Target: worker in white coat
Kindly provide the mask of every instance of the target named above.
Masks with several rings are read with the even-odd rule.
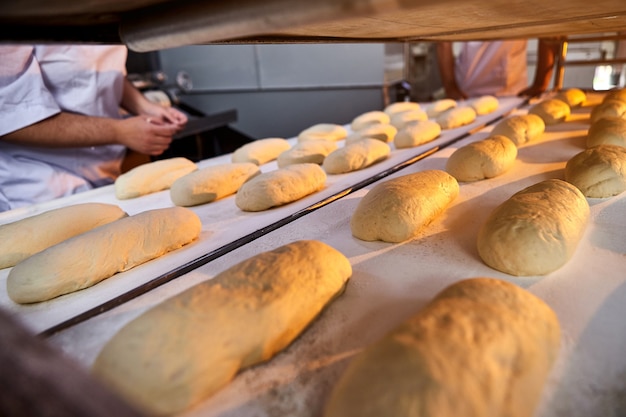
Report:
[[[159,155],[168,148],[174,134],[184,127],[188,117],[180,111],[150,102],[125,77],[126,50],[124,46],[90,45],[63,45],[21,46],[5,45],[0,47],[0,156],[0,212],[69,195],[111,183],[121,174],[121,164],[127,148],[149,155]]]

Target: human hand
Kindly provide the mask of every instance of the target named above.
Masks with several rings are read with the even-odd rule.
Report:
[[[172,136],[180,130],[181,126],[177,124],[169,122],[165,122],[161,119],[156,117],[136,116],[119,121],[118,138],[118,142],[135,151],[145,154],[154,156],[162,154],[169,146],[172,140]]]
[[[152,104],[141,113],[148,117],[157,124],[172,124],[177,126],[181,130],[187,122],[188,118],[184,113],[172,107],[167,107],[154,103],[149,103]]]

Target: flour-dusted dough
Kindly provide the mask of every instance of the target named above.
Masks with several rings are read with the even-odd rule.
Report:
[[[382,111],[371,111],[362,114],[354,118],[351,124],[351,128],[354,132],[362,129],[372,124],[382,123],[383,124],[390,124],[390,116]]]
[[[459,181],[465,182],[476,181],[496,177],[508,171],[514,165],[517,155],[517,147],[507,136],[495,135],[479,141],[474,142],[457,149],[448,159],[446,165],[446,171],[453,176]]]
[[[495,112],[499,107],[499,100],[495,96],[489,95],[485,95],[469,100],[468,103],[475,111],[477,115],[484,115]]]
[[[174,182],[179,178],[197,169],[196,164],[186,158],[180,157],[160,160],[138,166],[119,176],[116,180],[114,186],[116,197],[121,200],[134,198],[160,191],[169,189]]]
[[[439,123],[442,129],[452,129],[460,127],[471,123],[475,121],[477,115],[475,111],[472,107],[468,106],[462,106],[460,107],[455,107],[443,112],[436,117],[436,122]]]
[[[429,120],[413,122],[399,131],[394,138],[394,144],[397,149],[415,147],[431,141],[437,138],[441,133],[441,126],[436,122]]]
[[[376,139],[382,141],[386,143],[393,141],[398,131],[396,127],[390,124],[383,124],[379,123],[377,124],[373,124],[362,129],[348,136],[345,143],[347,144],[355,142],[364,138],[369,138]]]
[[[577,154],[568,161],[565,168],[565,180],[574,185],[587,197],[592,198],[605,198],[617,195],[626,190],[626,147],[613,145],[598,145]]]
[[[397,113],[391,116],[390,124],[394,126],[398,129],[402,129],[412,123],[420,121],[429,120],[426,112],[420,109],[421,110],[415,110]]]
[[[33,255],[15,266],[10,272],[7,279],[7,291],[10,298],[17,303],[33,303],[47,300],[92,286],[105,279],[186,245],[197,238],[201,230],[201,222],[197,215],[191,210],[181,207],[150,210],[117,220],[68,239]]]
[[[453,417],[533,417],[540,401],[548,375],[558,355],[560,344],[560,327],[557,316],[547,304],[530,292],[504,280],[489,278],[474,278],[460,281],[444,289],[420,311],[354,357],[334,388],[323,417],[369,417],[392,416]]]
[[[332,300],[340,295],[352,273],[350,261],[337,250],[319,241],[297,241],[271,251],[262,253],[233,266],[214,277],[160,303],[126,325],[106,344],[96,359],[93,368],[95,375],[125,396],[129,401],[157,416],[178,414],[200,403],[232,380],[238,371],[270,359],[300,335]]]
[[[597,105],[593,108],[590,114],[590,121],[592,125],[603,119],[620,118],[626,119],[626,100],[612,99],[608,99]]]
[[[38,252],[72,237],[97,227],[119,219],[127,215],[118,205],[99,203],[82,203],[51,210],[0,226],[0,269],[11,267]]]
[[[235,150],[231,157],[232,162],[249,162],[258,165],[262,165],[268,162],[275,160],[279,154],[289,149],[291,146],[288,141],[282,138],[265,138],[248,143]]]
[[[593,123],[590,127],[587,134],[586,143],[587,149],[598,145],[607,144],[622,146],[626,146],[626,119],[618,118],[608,118],[604,119],[601,119]]]
[[[354,237],[367,241],[381,240],[387,242],[401,242],[415,237],[421,229],[430,223],[446,209],[459,194],[459,186],[456,180],[444,171],[434,170],[428,170],[399,177],[379,183],[368,192],[360,201],[351,219],[351,230]]]
[[[441,99],[428,104],[425,106],[425,110],[429,118],[435,118],[444,112],[450,109],[457,107],[458,103],[452,99]]]
[[[366,168],[387,158],[390,154],[391,150],[388,144],[376,139],[364,138],[363,139],[347,145],[332,152],[325,159],[322,165],[325,171],[330,174],[337,174],[346,173]]]
[[[580,89],[576,88],[571,88],[559,91],[556,95],[555,98],[563,101],[569,105],[570,107],[574,107],[582,105],[586,100],[586,95],[584,91]]]
[[[544,120],[545,125],[554,125],[565,121],[570,116],[571,110],[570,106],[562,100],[554,99],[555,98],[542,101],[532,106],[528,111],[529,114],[536,114]]]
[[[502,135],[512,140],[515,145],[519,146],[538,139],[545,131],[545,123],[541,117],[535,114],[526,114],[524,115],[514,115],[506,118],[497,123],[491,133],[493,135]]]
[[[213,201],[236,193],[244,182],[253,177],[260,174],[257,164],[249,163],[229,163],[206,167],[188,174],[174,182],[170,189],[170,196],[173,203],[178,206],[193,206],[208,203]]]
[[[289,165],[305,163],[314,163],[320,165],[328,154],[337,149],[337,145],[336,142],[325,140],[307,140],[309,141],[299,142],[290,149],[280,154],[277,159],[277,164],[280,169]]]
[[[301,142],[323,140],[334,142],[345,139],[348,133],[346,128],[338,124],[326,123],[321,123],[312,126],[299,133],[297,140]]]
[[[397,102],[389,105],[385,107],[384,112],[390,116],[390,117],[398,113],[407,112],[405,111],[421,110],[420,104],[416,102]]]
[[[237,193],[235,200],[237,207],[244,211],[256,212],[291,203],[316,192],[324,188],[326,180],[326,174],[319,165],[310,163],[290,165],[277,170],[264,173],[255,177],[244,183]]]
[[[479,255],[488,266],[505,273],[517,276],[545,275],[563,266],[572,256],[584,232],[589,218],[590,210],[585,196],[573,185],[559,179],[550,179],[533,185],[515,194],[499,206],[492,212],[479,232],[477,243]]]

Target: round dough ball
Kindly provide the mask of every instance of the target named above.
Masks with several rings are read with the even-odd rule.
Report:
[[[483,115],[491,113],[497,110],[499,106],[499,100],[495,96],[489,95],[485,95],[477,98],[471,99],[468,103],[475,111],[477,115]]]
[[[545,132],[545,124],[542,118],[535,114],[528,114],[524,115],[517,115],[511,116],[497,123],[490,135],[502,135],[512,140],[515,145],[518,146],[537,139]]]
[[[334,151],[326,157],[323,163],[323,167],[326,172],[330,174],[338,174],[350,172],[362,169],[381,161],[387,158],[391,151],[389,145],[376,139],[364,138],[363,139],[347,145]]]
[[[354,131],[358,131],[372,124],[390,124],[390,116],[382,111],[371,111],[362,114],[354,118],[351,124],[351,129]]]
[[[619,194],[626,190],[626,148],[621,146],[611,145],[599,145],[584,151],[576,155],[567,162],[565,169],[565,180],[574,185],[587,197],[592,198],[604,198],[614,196]]]
[[[575,88],[571,88],[563,90],[556,94],[555,98],[561,100],[567,104],[571,107],[582,105],[586,100],[586,94],[581,89]]]
[[[386,143],[393,141],[397,132],[397,128],[390,124],[372,124],[350,135],[346,139],[346,144],[352,143],[365,138],[370,138],[379,140]]]
[[[428,117],[425,111],[421,110],[412,110],[394,114],[391,118],[390,123],[398,129],[401,129],[413,122],[427,120]]]
[[[405,112],[407,111],[420,110],[421,108],[420,104],[415,102],[398,102],[388,105],[383,111],[391,117],[395,114]]]
[[[240,147],[232,154],[231,161],[237,163],[249,162],[257,165],[261,165],[274,160],[278,157],[278,155],[291,147],[288,141],[282,138],[267,138],[265,139],[256,140]]]
[[[445,170],[459,181],[467,182],[480,180],[497,176],[502,174],[510,169],[513,165],[517,156],[517,148],[511,140],[504,136],[498,135],[479,141],[468,144],[456,150],[448,159]]]
[[[429,120],[422,121],[418,121],[411,123],[397,133],[394,139],[394,146],[399,149],[404,148],[411,148],[431,141],[437,138],[441,133],[441,126],[436,122]]]
[[[544,120],[545,125],[552,125],[560,123],[564,121],[569,117],[571,110],[568,104],[563,101],[556,99],[547,99],[531,107],[528,112],[530,114],[536,114]]]
[[[457,102],[452,99],[442,99],[431,103],[426,106],[426,112],[429,118],[435,118],[447,110],[457,107]]]
[[[602,144],[611,144],[621,146],[626,146],[626,119],[616,118],[607,118],[605,119],[601,119],[591,125],[588,131],[586,142],[587,149]]]
[[[338,124],[326,123],[322,123],[311,126],[298,134],[298,142],[302,142],[315,140],[338,141],[345,139],[348,133],[346,128]]]
[[[593,125],[600,120],[610,118],[626,118],[626,101],[621,100],[613,98],[604,101],[598,105],[593,108],[590,115],[590,121]]]
[[[619,100],[624,101],[626,102],[626,88],[621,88],[617,89],[609,90],[605,96],[603,100],[604,101],[615,99]]]
[[[289,165],[305,163],[309,163],[322,164],[326,156],[338,148],[336,142],[324,140],[306,140],[308,141],[298,143],[288,150],[280,154],[277,159],[277,164],[280,169]]]
[[[467,106],[463,106],[450,109],[440,114],[436,119],[437,123],[439,123],[442,129],[451,129],[463,126],[474,122],[476,118],[476,114],[475,110],[471,107]]]

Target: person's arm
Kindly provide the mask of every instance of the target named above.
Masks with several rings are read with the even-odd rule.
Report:
[[[558,39],[538,39],[537,62],[535,74],[533,83],[527,88],[521,91],[518,95],[537,96],[546,91],[550,85],[559,48],[559,43]]]
[[[458,100],[467,98],[467,95],[459,89],[455,75],[455,61],[452,48],[452,42],[439,42],[437,45],[437,55],[441,80],[447,97]]]

